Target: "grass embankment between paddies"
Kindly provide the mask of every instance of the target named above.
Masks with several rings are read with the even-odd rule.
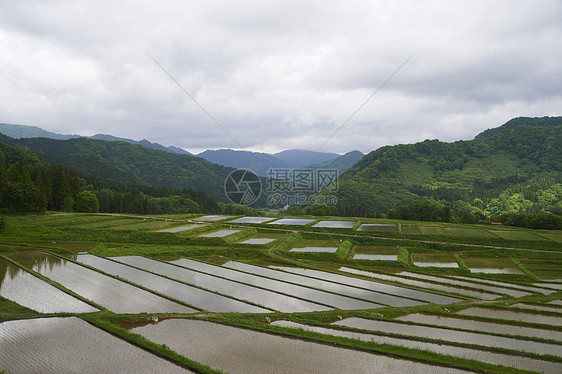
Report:
[[[348,260],[349,258],[353,258],[354,254],[354,246],[351,241],[347,240],[344,240],[338,247],[335,253],[335,255],[339,260],[344,261]]]

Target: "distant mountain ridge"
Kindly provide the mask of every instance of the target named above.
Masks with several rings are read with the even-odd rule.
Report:
[[[324,168],[337,169],[341,174],[352,166],[364,155],[358,151],[350,152],[344,155],[339,155],[335,153],[326,153],[303,150],[288,150],[273,154],[225,149],[219,150],[208,150],[196,155],[216,164],[237,168],[242,168],[249,169],[266,178],[270,169],[318,168]]]
[[[157,143],[153,143],[145,139],[138,141],[126,138],[121,138],[106,134],[97,134],[89,137],[73,134],[59,134],[47,131],[35,126],[0,123],[0,133],[16,139],[23,138],[45,138],[59,140],[68,140],[82,137],[110,141],[121,141],[133,144],[139,144],[151,148],[165,151],[170,153],[181,154],[192,154],[178,147],[172,146],[167,147]]]

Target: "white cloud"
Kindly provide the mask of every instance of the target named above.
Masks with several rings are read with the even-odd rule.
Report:
[[[111,2],[37,1],[0,2],[0,122],[36,125],[51,131],[89,135],[100,132],[136,139],[145,138],[168,145],[174,144],[188,149],[229,148],[270,151],[292,148],[317,149],[408,56],[416,52],[408,64],[323,147],[323,151],[345,152],[355,148],[367,152],[380,146],[436,138],[446,141],[469,139],[485,128],[498,126],[515,116],[556,115],[561,103],[562,66],[560,49],[562,5],[556,0],[522,1],[349,1],[212,1],[204,2],[115,0]],[[148,52],[235,138],[235,143],[147,56]]]

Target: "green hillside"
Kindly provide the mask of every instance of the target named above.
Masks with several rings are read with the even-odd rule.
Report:
[[[333,159],[320,163],[308,166],[312,168],[323,169],[334,169],[338,170],[338,174],[340,175],[357,163],[364,155],[363,153],[357,150],[354,150]]]
[[[452,207],[457,214],[468,212],[490,215],[512,212],[537,213],[541,211],[558,212],[562,210],[562,117],[532,118],[515,119],[498,128],[485,131],[472,141],[461,141],[447,143],[436,140],[428,140],[414,144],[383,147],[366,155],[353,167],[341,176],[337,195],[340,206],[360,206],[372,213],[381,212],[418,199],[429,199]]]
[[[79,172],[114,180],[129,182],[144,182],[151,185],[178,189],[191,188],[205,192],[209,195],[221,200],[225,198],[223,188],[224,180],[232,169],[215,164],[194,156],[171,153],[153,149],[139,145],[120,142],[81,138],[65,140],[57,140],[41,138],[15,139],[0,135],[0,142],[11,144],[36,154],[45,159],[74,169]]]

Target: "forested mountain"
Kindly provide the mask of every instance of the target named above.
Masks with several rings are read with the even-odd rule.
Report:
[[[277,153],[271,155],[275,157],[288,163],[292,167],[306,167],[333,159],[341,155],[334,153],[329,153],[313,151],[292,149],[294,150],[287,150]]]
[[[30,126],[10,124],[0,123],[0,133],[16,139],[23,138],[39,138],[37,137],[61,140],[65,140],[82,137],[82,136],[74,134],[69,135],[65,134],[59,134],[47,131],[35,126]],[[150,142],[144,139],[140,141],[136,141],[131,139],[117,137],[105,134],[97,134],[88,138],[111,141],[123,141],[132,144],[139,144],[151,148],[161,150],[172,153],[185,154],[190,154],[190,153],[178,147],[172,146],[166,147],[160,144]]]
[[[104,179],[83,173],[43,160],[38,156],[15,146],[0,142],[0,214],[44,212],[45,210],[60,211],[126,213],[145,214],[180,213],[215,213],[256,215],[254,208],[220,203],[203,192],[190,189],[176,189],[152,186],[145,183],[127,183],[120,181]]]
[[[330,160],[320,163],[308,166],[308,167],[319,169],[334,169],[338,170],[338,175],[340,175],[357,163],[364,155],[363,153],[357,150],[355,150]]]
[[[360,210],[362,214],[372,214],[385,211],[418,199],[427,199],[451,207],[457,215],[467,212],[491,215],[513,212],[534,213],[545,211],[562,213],[562,117],[546,117],[542,118],[517,118],[496,129],[486,130],[471,141],[458,141],[451,144],[430,139],[419,143],[383,147],[367,154],[354,166],[341,176],[337,193],[338,203],[348,212]]]
[[[220,150],[207,150],[197,155],[197,156],[214,163],[239,169],[242,168],[251,170],[258,174],[258,175],[266,177],[269,169],[290,168],[291,165],[271,155],[264,153],[244,151],[237,151],[229,149],[222,149]]]
[[[211,163],[195,156],[175,154],[149,148],[139,145],[126,143],[83,138],[78,138],[66,140],[57,140],[42,138],[30,138],[14,139],[0,134],[0,142],[17,146],[36,154],[48,161],[53,162],[85,174],[127,183],[142,182],[151,185],[179,189],[190,188],[205,192],[209,195],[224,202],[225,196],[223,188],[225,179],[232,169]]]

